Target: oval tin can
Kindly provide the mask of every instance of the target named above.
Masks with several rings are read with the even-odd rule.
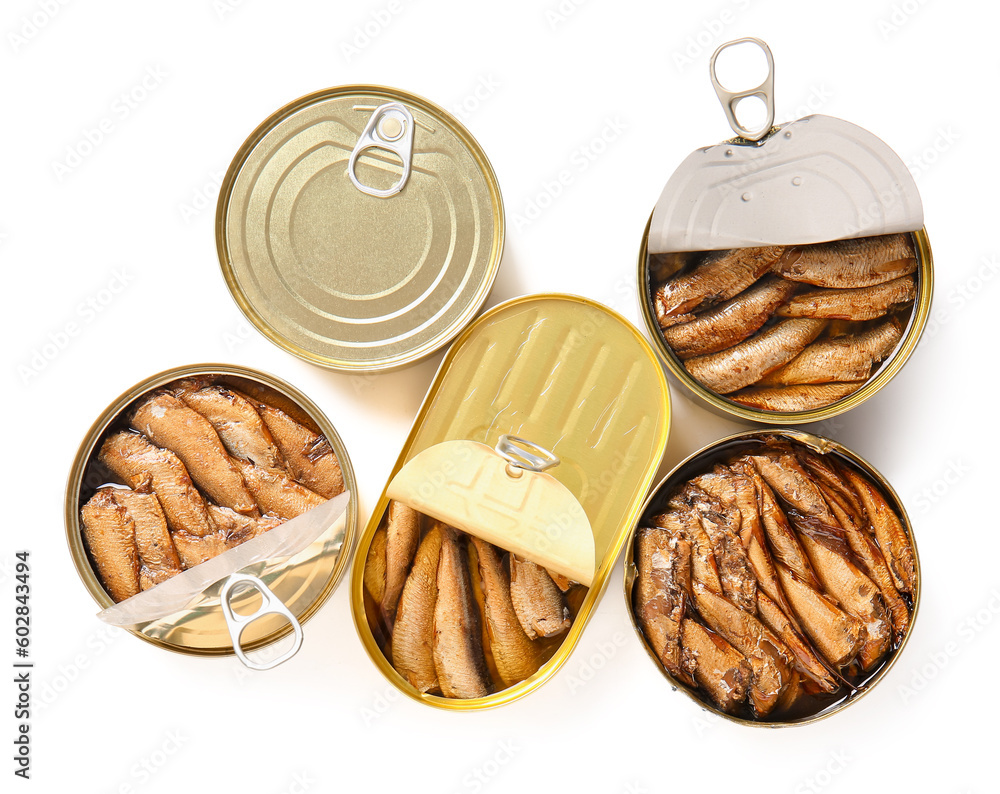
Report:
[[[512,702],[546,683],[570,655],[600,599],[629,530],[639,516],[640,506],[664,453],[669,425],[669,396],[664,375],[651,348],[639,332],[617,313],[588,299],[568,295],[544,294],[514,299],[491,309],[464,332],[446,354],[390,475],[390,484],[404,465],[429,448],[456,440],[480,442],[491,447],[506,434],[519,436],[552,451],[562,461],[550,472],[582,505],[593,531],[595,555],[593,580],[559,649],[533,676],[485,697],[459,699],[421,693],[396,671],[382,646],[390,641],[380,631],[375,606],[365,587],[365,567],[373,539],[385,519],[389,504],[386,487],[361,538],[352,571],[351,606],[359,636],[372,661],[394,686],[415,700],[448,710],[478,710]]]
[[[801,444],[819,455],[832,455],[859,471],[882,492],[890,506],[901,520],[912,546],[916,574],[909,625],[905,634],[887,658],[878,665],[863,682],[862,687],[851,691],[817,713],[787,721],[768,721],[748,719],[726,713],[673,677],[666,669],[649,644],[635,615],[633,589],[638,574],[634,556],[635,537],[639,522],[630,530],[626,548],[624,575],[624,592],[627,610],[638,638],[655,666],[674,689],[681,691],[699,705],[732,722],[756,727],[776,728],[808,724],[827,718],[858,701],[881,681],[897,661],[912,634],[919,610],[923,582],[917,546],[911,523],[900,498],[889,482],[868,461],[837,442],[798,430],[768,428],[734,434],[712,443],[693,453],[683,460],[652,489],[641,510],[641,520],[662,510],[665,501],[673,488],[693,476],[711,470],[712,465],[726,455],[757,446],[764,437],[778,438]]]
[[[66,537],[71,556],[84,586],[102,610],[115,604],[98,579],[81,536],[80,509],[91,493],[105,480],[88,481],[88,469],[105,435],[123,425],[124,414],[141,397],[176,380],[206,376],[219,378],[224,384],[241,390],[253,398],[281,400],[280,408],[303,421],[310,420],[329,442],[340,465],[345,489],[351,493],[342,540],[332,526],[303,549],[268,572],[270,590],[301,624],[312,616],[333,592],[346,569],[357,527],[356,482],[349,455],[334,427],[319,408],[301,392],[277,377],[247,367],[211,363],[173,368],[143,380],[119,396],[102,413],[87,432],[72,465],[66,487],[65,506]],[[231,655],[235,650],[219,598],[225,580],[220,580],[184,609],[165,617],[131,627],[130,633],[160,648],[198,656]],[[245,625],[240,643],[244,650],[253,652],[286,638],[294,629],[288,621],[272,613]],[[232,604],[238,615],[254,604],[255,593],[234,597]]]
[[[224,279],[240,310],[259,331],[280,347],[312,363],[343,371],[376,371],[397,368],[426,357],[454,338],[476,315],[489,295],[499,265],[504,241],[504,211],[498,183],[485,153],[464,126],[440,107],[413,94],[379,86],[342,86],[306,95],[275,112],[252,133],[235,156],[222,184],[216,218],[216,242]]]

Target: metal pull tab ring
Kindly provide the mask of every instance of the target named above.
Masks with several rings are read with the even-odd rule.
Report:
[[[379,106],[372,113],[357,143],[351,153],[348,164],[348,175],[357,189],[369,195],[381,198],[390,197],[400,192],[406,184],[410,175],[414,135],[414,119],[409,110],[399,102],[390,102]],[[398,156],[402,162],[402,175],[394,185],[386,189],[378,189],[362,183],[356,173],[357,160],[364,151],[376,148],[386,150]]]
[[[221,604],[236,655],[245,666],[254,670],[266,670],[274,668],[294,656],[301,647],[303,635],[301,626],[298,620],[261,580],[255,576],[243,573],[235,573],[228,578],[221,591]],[[241,634],[246,625],[267,614],[277,614],[286,618],[293,627],[294,635],[293,645],[290,650],[275,659],[263,663],[255,662],[246,655],[241,644]],[[231,602],[236,588],[249,585],[260,593],[263,603],[257,611],[250,615],[240,615],[233,610]]]
[[[772,54],[767,44],[758,38],[746,37],[725,43],[719,46],[710,58],[710,75],[713,86],[726,114],[730,126],[737,135],[751,141],[761,141],[773,127],[775,114],[774,103],[774,63]],[[767,78],[758,86],[741,92],[729,92],[719,81],[716,71],[716,59],[727,48],[743,43],[752,43],[760,47],[766,56],[768,67]],[[751,131],[742,125],[736,117],[736,108],[740,101],[753,95],[763,100],[767,111],[766,121],[760,129]]]
[[[513,435],[501,435],[495,448],[496,452],[508,461],[506,469],[508,475],[512,477],[519,477],[524,470],[536,472],[542,472],[559,464],[560,460],[555,454],[535,443]]]

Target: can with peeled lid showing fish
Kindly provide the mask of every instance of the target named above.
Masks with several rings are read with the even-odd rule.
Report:
[[[884,677],[905,647],[918,612],[922,582],[913,529],[899,497],[882,475],[861,457],[836,442],[799,431],[774,429],[735,434],[705,447],[684,460],[654,488],[628,541],[625,566],[625,597],[635,631],[662,675],[702,706],[738,723],[768,727],[806,724],[829,716],[860,699]]]
[[[346,569],[357,523],[355,478],[347,452],[335,428],[311,400],[283,380],[256,370],[224,363],[178,367],[147,378],[115,399],[89,429],[72,465],[67,486],[65,519],[69,550],[85,587],[101,608],[100,619],[165,649],[201,656],[236,655],[249,667],[266,670],[293,656],[302,641],[302,625],[329,597]]]
[[[415,700],[449,710],[477,710],[511,702],[543,685],[569,657],[598,602],[665,450],[669,421],[669,392],[656,355],[638,331],[615,312],[590,300],[569,295],[545,294],[513,299],[490,310],[464,332],[446,354],[359,543],[352,570],[351,603],[357,631],[370,658],[393,685]]]
[[[224,278],[239,308],[256,328],[278,346],[314,364],[342,371],[380,371],[401,367],[428,356],[450,341],[475,317],[490,293],[500,262],[504,236],[504,212],[498,183],[485,153],[465,127],[446,111],[425,99],[394,88],[361,85],[332,88],[305,96],[276,111],[251,134],[234,158],[221,187],[216,220],[216,243]]]
[[[691,153],[668,180],[646,227],[638,259],[640,309],[662,361],[675,379],[716,413],[752,422],[798,424],[830,418],[863,403],[893,378],[915,349],[929,315],[933,288],[933,265],[919,194],[911,174],[898,156],[876,136],[841,119],[817,115],[774,126],[774,63],[768,46],[758,39],[742,39],[722,45],[710,59],[711,79],[737,138]],[[759,86],[736,93],[726,90],[716,78],[716,57],[732,45],[759,46],[767,57],[767,78]],[[737,119],[737,104],[750,96],[764,101],[769,116],[761,127],[749,130]]]

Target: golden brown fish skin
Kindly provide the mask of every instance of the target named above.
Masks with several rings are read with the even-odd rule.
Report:
[[[400,502],[390,501],[387,513],[385,552],[385,591],[380,604],[386,624],[391,630],[394,621],[399,598],[420,541],[420,514],[412,508]]]
[[[695,511],[687,505],[684,508],[653,516],[650,521],[654,526],[662,528],[673,534],[678,533],[689,541],[691,548],[691,579],[695,582],[699,582],[712,592],[721,595],[723,591],[718,568],[711,541],[703,527]]]
[[[842,467],[841,470],[849,480],[861,501],[881,550],[888,565],[895,586],[899,592],[912,593],[916,585],[916,562],[914,552],[907,533],[901,521],[878,490],[866,479],[848,467]]]
[[[891,626],[877,586],[849,560],[808,535],[803,535],[802,542],[825,591],[839,602],[842,609],[862,621],[866,627],[867,638],[859,654],[859,660],[866,671],[885,655],[890,645]]]
[[[254,538],[285,522],[274,514],[266,514],[260,517],[245,516],[225,507],[209,504],[208,509],[213,521],[222,533],[226,541],[227,548],[232,548],[246,541]]]
[[[839,683],[799,631],[794,627],[792,613],[787,613],[775,602],[763,593],[758,593],[758,614],[763,624],[782,640],[794,656],[793,663],[798,670],[812,680],[825,692],[833,694],[839,687]]]
[[[788,363],[819,335],[827,321],[811,318],[793,318],[778,322],[737,345],[717,353],[694,357],[686,360],[683,365],[690,375],[707,388],[719,394],[729,394],[756,383],[770,372]]]
[[[856,392],[864,385],[864,381],[852,381],[820,384],[804,384],[785,386],[750,388],[727,395],[728,399],[750,408],[763,411],[788,413],[812,410],[830,405]]]
[[[239,471],[229,456],[211,423],[181,400],[168,392],[157,392],[143,401],[134,409],[129,420],[132,427],[142,433],[154,444],[174,452],[184,464],[193,482],[214,502],[248,515],[258,515],[257,505],[244,483]]]
[[[787,279],[835,289],[868,287],[890,281],[915,272],[917,260],[909,234],[891,234],[880,236],[843,240],[800,247],[798,256],[790,256],[779,260],[773,271]]]
[[[141,491],[151,489],[156,493],[167,519],[169,528],[174,532],[181,531],[200,537],[212,534],[216,528],[209,515],[204,499],[195,487],[181,460],[173,453],[150,444],[145,438],[137,433],[122,431],[107,438],[101,448],[99,459],[102,464],[135,490]]]
[[[261,468],[288,473],[287,465],[262,418],[250,400],[234,391],[215,385],[193,390],[182,390],[177,394],[185,404],[206,418],[216,431],[228,453],[233,457],[253,463]]]
[[[211,559],[229,550],[225,535],[221,530],[216,530],[212,534],[204,536],[195,536],[183,531],[172,532],[172,538],[183,569],[186,570]]]
[[[841,529],[819,489],[798,461],[790,447],[780,443],[776,443],[758,453],[749,455],[748,458],[765,481],[782,500],[803,514],[816,518],[830,527],[832,532]]]
[[[564,575],[549,571],[549,574],[553,581],[562,593],[566,593],[575,583],[570,579]]]
[[[434,522],[420,543],[411,572],[407,579],[400,597],[392,638],[392,663],[397,672],[421,693],[432,693],[440,690],[434,658],[434,624],[435,608],[438,595],[437,577],[445,528],[440,522]]]
[[[268,471],[248,462],[236,460],[236,463],[248,488],[263,511],[274,514],[284,519],[292,519],[328,500],[279,472]]]
[[[503,688],[509,687],[533,675],[542,666],[542,646],[532,642],[521,627],[512,599],[512,589],[497,549],[490,544],[471,535],[478,558],[479,572],[484,594],[485,617],[490,647]]]
[[[113,495],[115,500],[126,512],[133,523],[136,546],[141,564],[140,577],[140,588],[145,590],[181,572],[181,564],[175,547],[170,535],[165,515],[155,494],[123,489],[113,489]]]
[[[784,564],[802,581],[810,586],[818,588],[819,582],[797,536],[777,502],[769,486],[757,472],[755,485],[761,498],[761,506],[762,522],[776,563]]]
[[[386,570],[386,531],[385,527],[379,527],[374,534],[366,556],[363,580],[365,588],[376,604],[381,604],[385,592]]]
[[[902,327],[898,319],[893,318],[862,333],[814,342],[805,348],[797,357],[781,368],[770,373],[759,382],[760,386],[776,385],[815,384],[867,380],[874,365],[880,362],[894,350],[902,337]]]
[[[834,669],[840,669],[853,661],[867,640],[867,632],[863,622],[839,608],[833,600],[802,582],[783,565],[775,566],[783,589],[803,629],[816,648]]]
[[[678,496],[670,502],[671,506],[689,505],[697,514],[699,520],[710,540],[718,570],[723,594],[739,607],[752,613],[756,608],[756,580],[746,551],[739,537],[741,518],[738,508],[723,503],[692,482],[688,484]]]
[[[113,488],[102,488],[96,492],[81,509],[82,538],[95,564],[98,577],[104,588],[116,603],[141,592],[140,578],[141,564],[136,544],[134,525],[123,506],[116,501]]]
[[[468,567],[470,575],[471,589],[475,599],[478,613],[485,618],[481,621],[481,643],[489,680],[493,682],[502,682],[502,678],[493,653],[489,621],[485,619],[486,613],[486,602],[483,582],[480,570],[480,560],[476,546],[471,542],[464,544],[468,557]],[[497,553],[502,557],[504,551],[498,548]],[[506,576],[506,566],[504,572]]]
[[[264,422],[269,430],[295,479],[322,496],[331,498],[344,491],[343,475],[338,461],[327,439],[294,420],[282,411],[259,402],[257,407]]]
[[[667,281],[656,292],[654,298],[654,309],[661,327],[666,328],[701,307],[729,299],[744,291],[775,265],[786,251],[780,246],[736,249],[710,253],[703,262],[691,270]]]
[[[692,619],[685,618],[682,623],[682,641],[685,665],[718,708],[727,713],[734,713],[746,698],[752,680],[751,666],[744,656],[722,637],[710,631]]]
[[[635,561],[638,573],[633,589],[635,609],[640,625],[654,652],[669,673],[679,680],[692,686],[696,683],[690,671],[682,666],[681,627],[685,614],[688,595],[692,590],[691,571],[691,545],[679,528],[671,531],[655,527],[639,528],[635,542]]]
[[[881,317],[912,302],[916,296],[915,280],[911,274],[873,286],[859,289],[814,290],[796,296],[778,308],[775,314],[782,317],[810,317],[856,321],[867,321]]]
[[[796,286],[788,281],[773,277],[765,279],[723,304],[695,317],[689,321],[663,328],[664,339],[678,357],[684,359],[717,352],[733,346],[747,338],[761,328],[779,306],[795,292]]]
[[[316,434],[322,434],[321,430],[309,414],[291,399],[269,387],[251,381],[236,377],[226,377],[220,380],[225,384],[258,407],[262,404],[281,411]]]
[[[749,694],[755,713],[758,717],[766,716],[774,707],[791,678],[792,654],[779,639],[752,614],[720,596],[714,595],[700,585],[694,585],[695,602],[699,613],[711,629],[724,638],[749,660],[753,676]]]
[[[491,693],[491,688],[481,643],[481,623],[472,591],[467,558],[462,540],[456,530],[449,528],[444,533],[439,560],[437,581],[438,593],[434,611],[434,631],[433,658],[442,693],[445,697],[465,699],[483,697]]]
[[[565,599],[562,593],[544,568],[534,563],[510,554],[510,587],[511,597],[516,616],[525,634],[533,640],[543,637],[552,637],[560,635],[569,629],[572,623]]]
[[[795,453],[803,467],[807,470],[817,483],[825,486],[840,496],[847,505],[845,506],[856,520],[860,520],[864,513],[864,509],[860,500],[852,487],[836,465],[829,462],[825,457],[803,448],[796,448]]]

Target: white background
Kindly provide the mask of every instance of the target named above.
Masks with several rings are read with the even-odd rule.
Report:
[[[13,660],[13,552],[30,548],[33,574],[35,688],[32,786],[41,791],[335,791],[364,785],[386,791],[573,790],[604,792],[874,790],[884,787],[957,792],[994,790],[999,602],[997,586],[995,323],[998,288],[996,102],[998,9],[994,3],[841,0],[837,4],[738,0],[702,4],[615,2],[358,2],[56,2],[7,0],[0,19],[3,116],[0,248],[4,271],[4,524],[0,564],[0,658]],[[473,716],[440,712],[398,696],[366,657],[352,624],[345,584],[308,625],[301,654],[276,671],[246,675],[236,661],[183,657],[103,629],[66,549],[62,516],[64,481],[79,441],[107,402],[134,383],[167,367],[213,360],[248,365],[282,376],[314,398],[342,432],[360,481],[361,517],[366,521],[441,356],[394,374],[362,379],[320,370],[274,347],[243,321],[221,278],[212,235],[217,184],[244,137],[272,111],[302,94],[333,85],[368,82],[400,86],[458,112],[490,156],[506,199],[507,245],[491,303],[537,291],[570,291],[606,302],[636,322],[635,256],[643,226],[667,176],[691,150],[729,136],[707,76],[707,60],[716,44],[745,34],[766,38],[776,55],[778,122],[816,111],[846,118],[882,136],[914,170],[923,197],[937,277],[934,319],[906,369],[873,400],[821,429],[871,460],[897,487],[913,519],[923,566],[923,604],[910,644],[890,675],[862,703],[814,726],[773,732],[713,720],[668,686],[641,649],[627,619],[619,569],[573,657],[549,684],[516,704]],[[689,452],[740,427],[710,415],[676,390],[665,471]],[[104,119],[111,129],[69,172],[57,167]],[[0,773],[12,780],[12,709],[5,707]],[[34,357],[73,322],[79,332],[48,360]],[[122,287],[96,314],[83,308],[110,286]],[[119,99],[143,84],[152,89],[131,109]],[[549,184],[565,169],[572,183],[552,199]],[[539,217],[528,220],[530,203],[547,194]]]

